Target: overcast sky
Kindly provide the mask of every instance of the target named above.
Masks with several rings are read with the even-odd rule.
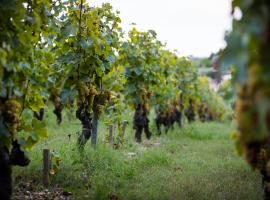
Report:
[[[163,41],[166,41],[168,48],[172,50],[176,49],[180,55],[188,56],[190,55],[202,57],[203,56],[208,56],[213,52],[215,52],[225,45],[224,36],[225,31],[231,29],[230,6],[231,0],[88,0],[89,3],[93,5],[100,5],[105,2],[109,2],[113,5],[114,9],[119,10],[122,21],[122,27],[126,32],[132,28],[131,23],[136,23],[138,29],[143,30],[154,29],[158,34],[158,38]]]

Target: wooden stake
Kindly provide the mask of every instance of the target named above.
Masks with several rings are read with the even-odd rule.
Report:
[[[109,128],[109,141],[112,146],[114,142],[113,133],[113,125],[110,125]]]
[[[125,139],[124,138],[125,133],[128,122],[127,120],[124,120],[122,125],[122,129],[121,140]]]
[[[94,114],[92,125],[92,131],[91,140],[91,144],[95,149],[97,142],[98,126],[98,119]]]
[[[48,186],[49,184],[49,180],[50,164],[50,150],[48,149],[44,149],[43,152],[43,182],[44,186]]]

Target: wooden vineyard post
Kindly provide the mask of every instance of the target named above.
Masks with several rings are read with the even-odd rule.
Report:
[[[98,127],[98,120],[96,116],[94,114],[93,121],[92,126],[93,124],[92,133],[91,140],[91,144],[95,149],[97,142]]]
[[[48,149],[44,149],[43,152],[43,182],[44,186],[48,186],[49,185],[49,181],[50,165],[50,150]]]
[[[109,141],[112,146],[114,142],[113,135],[113,125],[110,125],[109,128]]]
[[[123,141],[126,129],[128,122],[127,120],[124,120],[122,126],[122,132],[121,137],[121,141]]]

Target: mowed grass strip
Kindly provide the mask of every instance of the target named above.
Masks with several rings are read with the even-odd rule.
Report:
[[[60,187],[67,191],[72,193],[71,199],[111,199],[115,198],[131,200],[140,199],[161,199],[224,199],[255,200],[262,199],[261,183],[259,174],[251,170],[242,158],[236,154],[233,142],[230,138],[230,134],[235,128],[232,123],[202,123],[196,122],[181,129],[177,127],[166,135],[155,136],[149,141],[144,140],[143,144],[136,144],[133,139],[134,135],[131,123],[126,131],[126,140],[124,145],[121,149],[115,150],[105,143],[105,139],[108,132],[107,127],[101,123],[99,129],[99,142],[95,150],[87,143],[84,156],[82,158],[76,149],[76,132],[80,130],[80,125],[77,120],[65,121],[59,128],[56,124],[54,116],[48,115],[50,136],[49,140],[37,146],[30,154],[32,161],[27,168],[14,168],[15,187],[19,188],[25,182],[31,182],[33,190],[40,191],[44,190],[41,182],[42,178],[42,148],[48,148],[60,153],[62,161],[56,174],[51,176],[51,185],[49,190],[55,187]],[[72,133],[71,140],[67,137]]]

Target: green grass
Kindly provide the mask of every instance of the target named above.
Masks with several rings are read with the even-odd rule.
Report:
[[[55,117],[50,114],[47,118],[50,124],[49,128],[50,136],[49,140],[41,143],[30,154],[32,161],[27,168],[14,168],[14,177],[16,186],[25,181],[33,181],[35,190],[44,189],[41,183],[42,177],[42,148],[49,148],[60,153],[62,162],[56,175],[51,176],[51,187],[62,187],[66,190],[72,192],[72,199],[109,199],[109,196],[114,195],[123,200],[144,199],[149,200],[184,199],[229,199],[252,200],[262,199],[262,192],[260,186],[260,177],[258,173],[251,170],[243,160],[235,152],[233,143],[230,139],[230,133],[236,128],[230,123],[196,123],[188,125],[181,129],[177,128],[159,137],[155,136],[148,142],[144,137],[143,144],[135,144],[132,126],[130,123],[126,133],[126,140],[124,146],[118,150],[113,150],[105,141],[105,136],[108,132],[107,127],[100,122],[98,144],[95,150],[87,143],[84,156],[82,158],[76,149],[76,132],[80,130],[80,123],[71,117],[71,121],[66,120],[61,126],[56,125]],[[67,135],[72,134],[70,142]],[[153,133],[157,132],[153,128]]]

